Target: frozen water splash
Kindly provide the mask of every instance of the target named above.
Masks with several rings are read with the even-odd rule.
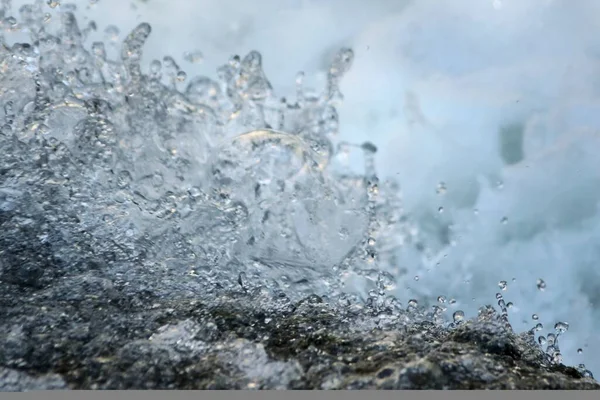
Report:
[[[339,123],[337,109],[343,100],[339,83],[352,64],[354,55],[351,49],[341,49],[331,61],[326,87],[317,95],[305,86],[302,72],[297,77],[295,99],[278,98],[262,67],[262,55],[254,50],[244,57],[234,56],[217,71],[216,78],[190,76],[169,56],[151,62],[146,69],[141,63],[144,45],[151,33],[151,26],[143,22],[124,37],[119,59],[107,57],[109,42],[88,43],[87,38],[97,27],[92,23],[80,28],[72,6],[41,1],[21,7],[14,17],[8,1],[1,2],[0,19],[4,35],[0,39],[0,222],[8,227],[2,235],[14,235],[37,223],[44,233],[36,238],[50,247],[46,260],[30,260],[19,273],[2,270],[4,278],[40,288],[52,276],[44,269],[56,265],[55,276],[86,262],[99,262],[117,276],[127,276],[129,269],[140,269],[165,276],[164,295],[168,297],[170,285],[183,286],[199,297],[211,299],[222,289],[238,289],[251,295],[258,307],[285,308],[298,299],[337,306],[363,329],[395,328],[412,321],[425,319],[453,328],[467,322],[464,311],[442,295],[431,309],[421,298],[430,293],[419,287],[404,306],[396,296],[405,289],[398,284],[406,281],[400,257],[415,262],[419,268],[430,268],[445,258],[445,249],[433,238],[425,238],[404,212],[398,182],[380,180],[374,165],[377,149],[372,143],[354,144],[337,139]],[[231,358],[250,379],[281,375],[293,380],[297,366],[268,361],[263,347],[241,341],[232,341]],[[200,327],[189,321],[162,329],[150,339],[154,346],[176,344],[175,349],[203,352],[207,345]],[[557,338],[568,330],[568,324],[557,323],[556,332],[539,339],[551,362],[562,362]],[[499,315],[480,308],[480,318],[498,322],[498,326],[509,330],[509,305],[498,292]],[[119,32],[111,26],[105,31],[112,42]],[[448,190],[442,181],[436,190],[441,196]],[[8,37],[29,37],[13,45]],[[453,246],[455,233],[449,229],[447,241]],[[174,283],[172,277],[183,277],[186,283]],[[502,280],[500,287],[505,292],[508,283]],[[202,58],[196,50],[191,60]],[[528,334],[536,335],[538,323]]]

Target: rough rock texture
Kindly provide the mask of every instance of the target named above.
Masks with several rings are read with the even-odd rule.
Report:
[[[295,304],[285,300],[275,302],[259,290],[240,290],[218,295],[210,305],[190,296],[171,299],[155,296],[150,275],[147,289],[120,283],[99,274],[62,278],[43,288],[15,284],[11,268],[8,280],[3,280],[0,296],[0,390],[22,390],[68,388],[81,389],[370,389],[600,389],[600,384],[573,368],[552,364],[527,335],[516,335],[503,329],[493,313],[481,313],[479,319],[448,328],[421,319],[411,323],[398,316],[379,327],[367,324],[366,309],[334,310],[315,295]],[[261,299],[271,302],[270,312]]]

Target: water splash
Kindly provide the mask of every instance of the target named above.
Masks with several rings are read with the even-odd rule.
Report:
[[[316,96],[306,89],[301,72],[296,79],[296,101],[278,98],[264,72],[261,53],[253,51],[243,57],[234,56],[217,71],[217,79],[190,76],[169,56],[151,62],[146,72],[141,64],[143,47],[151,33],[150,24],[140,24],[123,39],[119,60],[108,59],[105,42],[85,43],[92,25],[80,30],[72,8],[52,1],[52,15],[60,18],[48,18],[47,5],[40,1],[21,8],[19,19],[11,16],[7,1],[2,4],[2,26],[6,33],[28,33],[30,42],[9,45],[5,37],[0,38],[0,100],[2,104],[0,127],[2,209],[20,215],[13,222],[18,228],[31,223],[26,216],[42,207],[48,234],[58,236],[54,255],[66,265],[76,265],[83,260],[103,260],[115,274],[126,274],[130,268],[142,268],[164,274],[185,275],[200,284],[203,296],[228,287],[255,293],[258,299],[270,299],[269,294],[284,293],[287,300],[313,296],[357,308],[365,307],[380,317],[365,326],[426,318],[453,327],[466,323],[463,310],[443,314],[457,302],[442,295],[428,313],[415,298],[408,301],[406,311],[394,295],[401,277],[400,258],[403,251],[416,247],[426,266],[439,255],[431,253],[425,240],[403,209],[398,182],[381,181],[375,167],[376,147],[371,143],[358,144],[338,142],[338,106],[343,100],[339,83],[352,64],[354,52],[343,48],[332,59],[326,87]],[[561,362],[557,338],[549,334],[544,340],[553,362]],[[511,330],[503,294],[497,293],[500,321]],[[111,41],[117,41],[118,29],[109,26],[105,31]],[[360,174],[348,159],[363,158]],[[441,196],[448,190],[442,181],[436,190]],[[502,280],[499,286],[504,291],[508,284]]]

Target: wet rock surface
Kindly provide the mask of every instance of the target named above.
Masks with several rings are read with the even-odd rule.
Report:
[[[89,274],[85,276],[67,276],[42,289],[19,285],[3,279],[0,297],[0,389],[11,391],[46,389],[423,389],[600,389],[600,384],[577,369],[553,364],[527,334],[517,335],[505,329],[494,312],[481,313],[478,319],[448,326],[409,316],[411,312],[390,313],[379,309],[374,320],[372,308],[334,308],[315,296],[293,303],[282,295],[275,299],[260,289],[220,292],[210,304],[183,292],[170,298],[159,295],[157,277],[146,276],[146,286],[134,288],[105,276]],[[379,326],[366,322],[379,319]]]

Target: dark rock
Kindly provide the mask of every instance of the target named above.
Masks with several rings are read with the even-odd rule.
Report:
[[[73,389],[282,389],[600,389],[599,384],[576,369],[549,363],[542,351],[525,336],[516,335],[493,320],[468,321],[450,330],[429,322],[399,324],[390,330],[370,329],[321,302],[303,301],[292,314],[256,309],[249,294],[222,294],[217,302],[209,306],[192,298],[158,298],[150,294],[133,302],[121,297],[124,289],[90,276],[73,278],[73,291],[79,295],[31,296],[21,290],[20,285],[7,285],[0,296],[1,329],[0,342],[0,388],[7,390],[26,390],[38,388],[60,388],[65,385]],[[90,296],[80,295],[87,290]]]

